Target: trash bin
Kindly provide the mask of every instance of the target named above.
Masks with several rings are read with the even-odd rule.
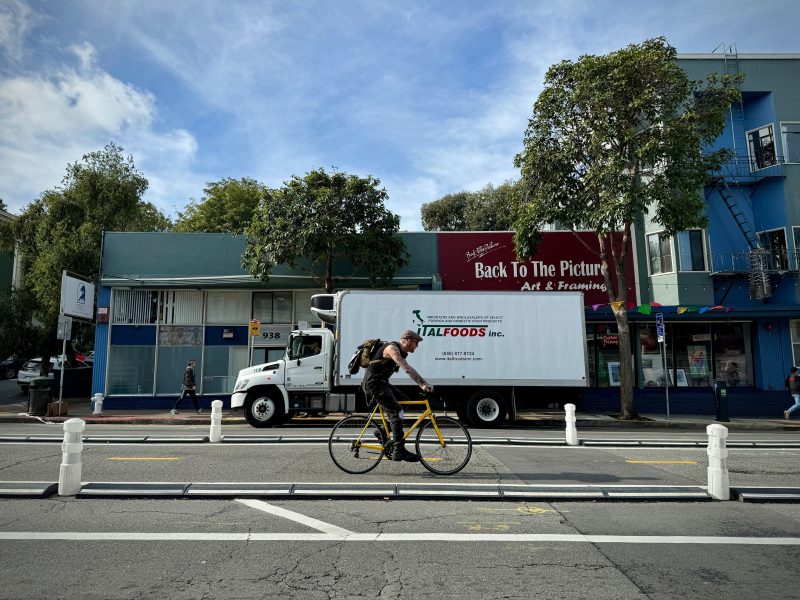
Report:
[[[714,380],[714,393],[715,397],[716,421],[721,422],[729,422],[729,417],[727,393],[727,385],[725,379]]]
[[[52,380],[47,377],[41,377],[30,380],[28,396],[28,415],[43,415],[47,414],[48,405],[52,400]]]

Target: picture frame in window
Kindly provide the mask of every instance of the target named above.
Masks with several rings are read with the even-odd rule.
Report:
[[[617,360],[617,362],[608,362],[607,365],[609,377],[609,385],[613,387],[618,387],[621,385],[620,370],[620,364]]]

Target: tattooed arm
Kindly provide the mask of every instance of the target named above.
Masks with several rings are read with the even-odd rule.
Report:
[[[386,358],[390,358],[416,383],[425,391],[429,392],[433,390],[433,386],[429,385],[417,371],[407,363],[396,346],[391,344],[384,349],[383,356]]]

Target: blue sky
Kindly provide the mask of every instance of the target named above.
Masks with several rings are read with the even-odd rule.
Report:
[[[795,0],[621,1],[455,0],[168,0],[0,0],[0,196],[16,214],[43,191],[58,186],[68,164],[112,141],[124,147],[151,184],[145,197],[173,217],[192,199],[200,199],[205,182],[248,176],[275,187],[318,166],[381,179],[389,195],[388,208],[400,215],[402,230],[421,230],[419,207],[444,195],[518,177],[512,163],[548,66],[561,60],[610,51],[662,34],[682,53],[711,52],[721,43],[735,43],[740,52],[799,52],[800,3]]]

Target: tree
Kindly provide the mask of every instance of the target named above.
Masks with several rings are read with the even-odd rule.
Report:
[[[379,188],[380,181],[370,176],[363,178],[335,171],[330,174],[319,168],[301,177],[295,176],[281,188],[265,192],[250,226],[246,230],[247,244],[243,258],[243,266],[255,277],[267,282],[274,265],[286,264],[295,269],[301,260],[312,278],[328,292],[334,291],[334,280],[347,274],[334,274],[334,260],[339,257],[348,259],[352,268],[366,273],[372,286],[388,286],[398,269],[406,263],[407,255],[404,242],[396,235],[399,230],[399,217],[386,209],[384,204],[388,196],[385,190]]]
[[[246,177],[239,180],[228,178],[206,184],[202,200],[198,203],[192,201],[188,204],[184,213],[179,212],[174,231],[199,232],[212,232],[241,234],[252,219],[261,198],[267,190],[265,185],[257,181]]]
[[[478,192],[462,192],[447,195],[437,200],[422,205],[421,212],[423,228],[427,231],[503,231],[511,229],[516,182],[508,181],[496,188],[492,184],[488,184]]]
[[[170,227],[170,220],[154,206],[141,199],[148,186],[147,180],[135,167],[132,157],[124,157],[122,148],[112,143],[98,151],[84,155],[81,161],[68,165],[61,187],[43,192],[40,197],[27,206],[17,220],[3,225],[2,237],[4,246],[16,244],[21,255],[25,275],[24,286],[35,302],[32,308],[35,320],[47,335],[47,344],[42,349],[45,358],[60,351],[60,345],[55,342],[55,333],[60,304],[61,277],[63,269],[96,282],[99,276],[102,231],[163,231]]]
[[[591,249],[600,259],[610,302],[619,332],[621,419],[637,417],[633,402],[633,374],[630,362],[631,348],[626,308],[627,294],[626,258],[633,220],[649,211],[651,219],[662,227],[664,237],[686,229],[705,226],[704,203],[701,192],[708,169],[718,169],[727,156],[726,151],[708,152],[701,150],[723,133],[727,107],[738,98],[739,77],[713,75],[705,82],[692,82],[675,62],[677,52],[662,38],[655,38],[600,57],[591,55],[553,65],[546,74],[544,89],[537,99],[524,138],[524,150],[514,160],[522,172],[521,199],[514,220],[516,250],[520,257],[533,255],[544,223],[559,223],[573,231],[580,228],[597,232],[597,246]],[[621,242],[613,243],[613,233],[621,232]]]
[[[0,210],[6,211],[7,213],[8,208],[7,206],[2,198],[0,198]]]

